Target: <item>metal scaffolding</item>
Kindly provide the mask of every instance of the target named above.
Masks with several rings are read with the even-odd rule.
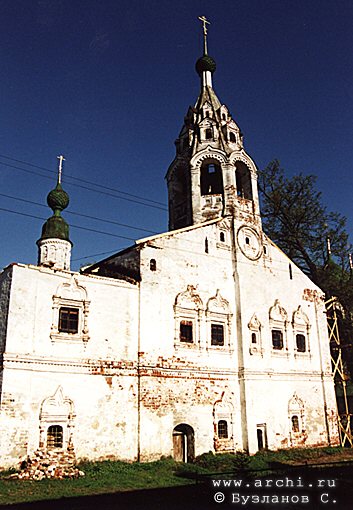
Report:
[[[353,437],[352,433],[353,423],[352,419],[353,415],[350,411],[347,387],[347,381],[350,379],[345,370],[344,363],[342,356],[342,350],[345,346],[341,342],[339,327],[339,317],[344,315],[342,307],[337,298],[333,297],[325,303],[326,307],[332,366],[336,393],[338,412],[338,420],[341,445],[345,447],[353,447]]]

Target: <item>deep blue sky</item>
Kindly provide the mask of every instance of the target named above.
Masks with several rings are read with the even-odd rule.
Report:
[[[8,159],[5,156],[55,171],[57,167],[56,155],[63,153],[66,157],[63,184],[72,201],[64,217],[69,223],[134,239],[144,237],[148,233],[71,215],[72,211],[159,232],[167,230],[167,212],[73,186],[70,176],[167,204],[165,173],[174,156],[174,143],[189,105],[195,103],[199,90],[199,80],[193,65],[202,52],[201,27],[197,17],[204,14],[210,19],[209,52],[218,62],[213,84],[219,99],[227,105],[244,133],[246,148],[260,168],[277,157],[289,175],[299,172],[318,175],[318,186],[329,209],[346,214],[352,241],[353,219],[351,215],[353,144],[353,2],[349,0],[145,0],[0,0],[0,51],[1,69],[0,94],[0,207],[44,218],[50,217],[50,209],[1,196],[6,195],[45,204],[47,192],[55,185],[55,174]],[[39,237],[43,221],[0,210],[2,231],[0,268],[14,261],[36,264],[37,250],[35,242]],[[71,227],[73,269],[102,257],[90,255],[122,249],[133,242]],[[4,163],[43,174],[37,175],[4,165]],[[75,180],[81,186],[94,187]]]

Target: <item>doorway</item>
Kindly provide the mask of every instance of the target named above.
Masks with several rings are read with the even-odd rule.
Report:
[[[185,424],[179,424],[174,428],[173,433],[173,456],[176,461],[181,462],[192,462],[194,459],[194,432],[193,428],[189,425]]]
[[[266,424],[258,424],[257,427],[257,436],[258,450],[260,451],[268,448],[267,441],[267,435],[266,428]]]

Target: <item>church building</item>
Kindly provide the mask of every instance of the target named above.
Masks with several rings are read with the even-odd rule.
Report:
[[[147,461],[170,455],[180,461],[188,461],[205,452],[228,452],[245,451],[252,454],[262,449],[338,445],[337,414],[323,292],[263,233],[258,193],[256,165],[244,148],[242,132],[227,107],[216,95],[212,82],[217,63],[208,55],[206,23],[204,19],[204,54],[197,60],[196,69],[200,79],[200,92],[195,105],[189,108],[176,143],[176,154],[166,174],[169,205],[169,231],[136,241],[134,245],[78,272],[70,271],[71,244],[68,225],[62,215],[70,200],[61,183],[62,156],[60,157],[58,183],[46,199],[54,214],[45,222],[38,242],[38,265],[13,263],[0,274],[0,451],[0,467],[12,466],[38,449],[74,451],[78,459],[113,459]]]

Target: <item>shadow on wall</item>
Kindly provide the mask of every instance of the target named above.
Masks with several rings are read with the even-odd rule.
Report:
[[[3,362],[4,354],[6,347],[7,330],[9,307],[10,296],[12,277],[13,269],[10,265],[10,267],[4,270],[0,277],[0,404],[1,406],[2,396],[3,374]]]

